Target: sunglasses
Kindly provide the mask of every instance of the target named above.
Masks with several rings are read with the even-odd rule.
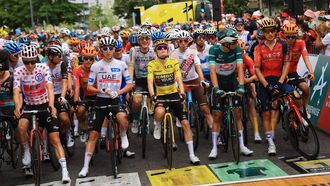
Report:
[[[30,65],[28,64],[34,65],[38,62],[36,61],[23,61],[24,65]]]
[[[237,24],[234,26],[243,26],[243,24]]]
[[[113,49],[113,47],[111,46],[106,46],[101,48],[103,49],[101,50],[105,51],[109,50],[112,51]]]
[[[205,36],[204,35],[200,35],[195,39],[200,40],[201,40],[205,38]]]
[[[96,59],[93,57],[83,57],[83,59],[87,61],[87,60],[90,61],[94,61]]]
[[[179,40],[179,43],[184,43],[182,42],[188,43],[190,41],[186,40]]]
[[[19,53],[15,53],[17,54],[13,54],[12,53],[13,57],[18,58],[19,57]]]
[[[286,37],[285,35],[286,39],[296,39],[297,37],[297,35],[286,35]]]
[[[169,48],[165,45],[161,45],[157,47],[157,50],[167,50]]]
[[[277,31],[274,29],[267,29],[263,30],[263,33],[267,34],[271,33],[275,33]]]
[[[77,44],[75,44],[70,46],[75,47],[80,46]]]
[[[148,41],[150,40],[150,37],[141,37],[138,39]]]

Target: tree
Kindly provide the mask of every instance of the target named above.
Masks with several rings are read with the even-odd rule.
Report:
[[[118,17],[113,14],[113,10],[110,5],[105,7],[104,10],[98,3],[97,5],[91,6],[90,8],[89,21],[88,19],[89,29],[92,30],[96,30],[101,28],[105,26],[111,27],[118,24]]]
[[[242,15],[244,11],[249,9],[248,5],[247,7],[248,1],[249,0],[224,0],[224,9],[225,13],[232,13],[238,16],[242,16]]]
[[[49,24],[57,25],[62,22],[66,22],[71,24],[80,21],[79,15],[82,11],[84,7],[80,4],[71,3],[67,0],[32,0],[34,21],[37,24],[42,24],[44,21]],[[0,11],[0,25],[6,25],[11,28],[24,27],[31,27],[30,7],[29,0],[0,0],[0,9],[4,11]]]

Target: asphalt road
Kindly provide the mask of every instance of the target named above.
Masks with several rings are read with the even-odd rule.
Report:
[[[164,159],[162,147],[160,142],[153,139],[152,135],[149,135],[147,139],[147,155],[146,159],[143,159],[141,153],[141,139],[134,134],[130,134],[130,150],[136,152],[136,155],[134,159],[123,159],[122,163],[119,167],[119,172],[124,173],[138,172],[139,177],[142,185],[151,185],[146,174],[146,171],[151,170],[166,169],[167,165],[166,159]],[[241,161],[257,159],[268,159],[290,175],[297,174],[299,173],[278,158],[298,155],[292,148],[289,142],[286,142],[282,139],[284,135],[284,131],[278,126],[278,131],[276,135],[277,155],[275,156],[267,156],[267,145],[264,140],[261,144],[254,144],[252,141],[252,131],[249,129],[249,140],[248,147],[254,151],[254,155],[249,157],[241,157]],[[12,169],[11,166],[3,165],[0,170],[0,185],[32,184],[34,180],[25,177],[21,169]],[[229,162],[233,161],[232,153],[220,153],[216,161],[212,161],[208,160],[208,155],[211,149],[211,144],[210,137],[208,140],[201,138],[196,154],[201,160],[201,164],[205,164]],[[111,175],[111,167],[109,154],[101,150],[95,157],[93,166],[90,167],[89,176],[107,176]],[[72,180],[71,185],[74,185],[79,172],[83,165],[84,151],[84,145],[77,139],[76,153],[73,158],[68,158],[68,166],[70,174]],[[177,138],[178,149],[174,154],[174,167],[178,168],[190,166],[187,147],[185,143],[178,140]],[[49,163],[42,163],[42,183],[57,181],[61,179],[61,171],[55,172]],[[325,134],[317,129],[318,136],[320,141],[320,155],[323,156],[330,157],[330,148],[327,148],[330,141],[330,136]]]

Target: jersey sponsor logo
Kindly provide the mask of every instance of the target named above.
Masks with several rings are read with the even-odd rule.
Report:
[[[116,74],[105,74],[101,76],[101,79],[116,79],[117,75],[116,77]]]
[[[37,73],[34,78],[35,78],[36,81],[39,82],[43,81],[44,78],[42,74],[41,73]]]
[[[128,75],[129,76],[124,76],[125,81],[127,81],[131,80],[130,76]]]
[[[120,68],[111,68],[111,72],[120,72]]]
[[[94,81],[94,79],[93,78],[89,78],[88,81],[89,83],[93,83]]]
[[[174,73],[169,73],[171,74],[165,74],[155,75],[155,84],[158,86],[168,86],[174,84]]]
[[[52,82],[50,81],[52,81],[52,77],[50,75],[48,78],[48,81]]]

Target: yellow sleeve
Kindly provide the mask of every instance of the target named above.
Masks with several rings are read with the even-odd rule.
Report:
[[[175,59],[174,62],[174,72],[175,78],[183,76],[181,74],[180,66],[178,60]]]
[[[147,75],[147,79],[149,80],[153,80],[154,78],[154,67],[153,69],[154,64],[153,66],[154,61],[152,61],[148,63],[147,70],[148,74]]]

